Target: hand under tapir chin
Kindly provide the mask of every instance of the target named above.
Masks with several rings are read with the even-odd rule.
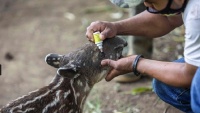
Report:
[[[133,70],[132,66],[133,64],[134,59],[135,61],[136,55],[131,55],[133,56],[128,56],[120,59],[116,61],[108,59],[102,60],[101,63],[102,66],[110,66],[112,68],[110,72],[108,74],[105,79],[107,80],[105,81],[110,81],[114,78],[120,75],[132,72]]]

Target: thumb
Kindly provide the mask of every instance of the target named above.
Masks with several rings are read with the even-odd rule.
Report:
[[[106,81],[110,81],[114,78],[120,74],[120,72],[114,69],[112,69],[108,74],[105,79]]]
[[[100,36],[101,40],[103,40],[107,37],[106,33],[102,32],[101,32]]]

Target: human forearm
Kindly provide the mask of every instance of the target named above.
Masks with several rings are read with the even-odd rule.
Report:
[[[146,11],[143,12],[133,17],[123,20],[115,22],[113,22],[115,25],[117,29],[117,34],[120,35],[130,35],[143,36],[153,38],[162,36],[168,33],[175,28],[181,25],[182,25],[182,20],[180,15],[175,17],[170,17],[170,18],[160,15],[151,14]],[[179,20],[178,22],[176,21]]]
[[[190,87],[191,82],[194,75],[196,71],[197,67],[191,65],[186,63],[168,62],[159,61],[146,59],[144,58],[140,58],[138,63],[137,66],[136,70],[142,74],[144,74],[152,77],[158,79],[158,80],[170,85],[178,87],[186,87],[184,88]],[[101,64],[104,66],[109,66],[113,68],[109,74],[107,75],[106,80],[109,81],[113,79],[115,77],[123,74],[132,72],[133,70],[132,64],[136,57],[136,55],[132,55],[124,58],[118,59],[120,60],[115,61],[108,59],[102,61]]]
[[[190,87],[191,82],[196,68],[194,67],[193,67],[190,69],[188,69],[188,67],[186,63],[167,62],[158,61],[145,59],[141,59],[138,64],[137,70],[143,74],[145,74],[157,79],[167,84],[178,87]]]

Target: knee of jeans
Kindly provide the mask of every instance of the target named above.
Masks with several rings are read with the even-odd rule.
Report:
[[[153,79],[152,85],[154,93],[155,92],[160,98],[161,94],[162,96],[164,92],[165,94],[165,90],[163,90],[167,88],[164,88],[164,84],[156,79]]]

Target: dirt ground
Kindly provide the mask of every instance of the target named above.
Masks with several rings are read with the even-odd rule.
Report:
[[[31,91],[40,88],[49,83],[57,71],[44,63],[45,56],[50,53],[54,53],[65,54],[80,47],[87,42],[85,36],[86,26],[93,21],[98,20],[115,21],[119,19],[126,18],[128,15],[127,11],[116,7],[107,0],[61,0],[0,0],[0,63],[2,66],[2,74],[0,77],[0,107],[4,106],[10,101]],[[142,79],[136,82],[127,84],[120,84],[113,81],[109,82],[102,80],[100,83],[96,84],[89,96],[85,105],[86,106],[85,113],[165,113],[182,113],[182,112],[163,102],[152,92],[150,92],[138,95],[132,95],[129,93],[133,88],[151,86],[151,78],[146,77],[142,77]],[[153,59],[171,61],[181,56],[183,47],[183,38],[182,29],[176,29],[175,31],[164,37],[154,40],[154,46]]]

